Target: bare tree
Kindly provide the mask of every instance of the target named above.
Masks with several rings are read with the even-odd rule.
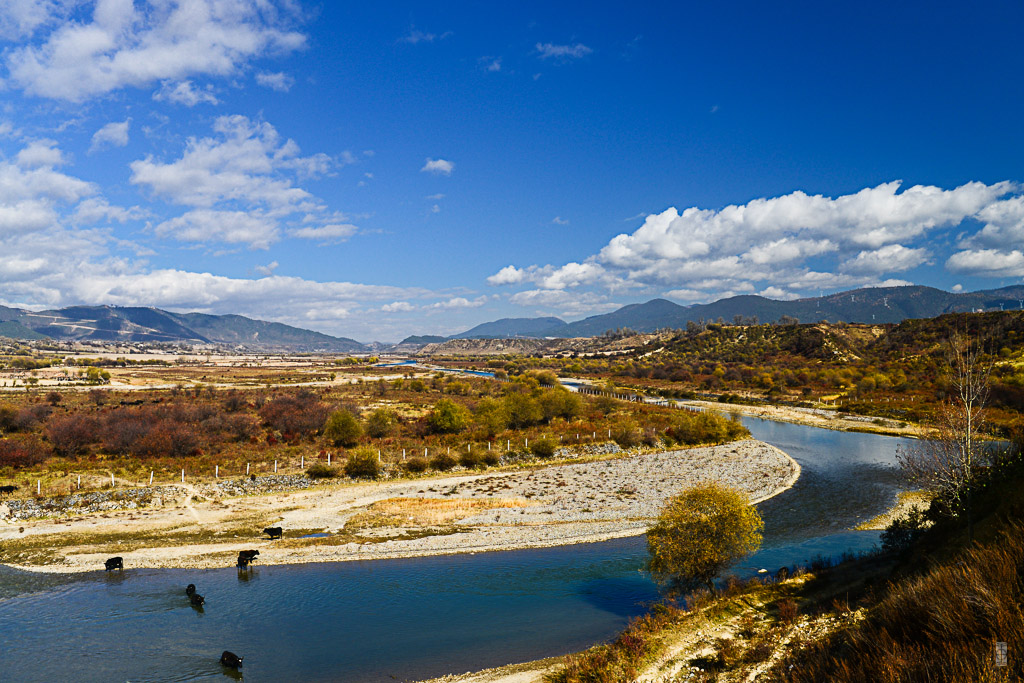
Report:
[[[951,335],[946,355],[950,389],[945,400],[937,411],[934,433],[910,447],[898,449],[898,459],[902,468],[913,482],[944,494],[951,504],[952,512],[956,514],[969,490],[968,484],[976,467],[987,462],[985,448],[979,434],[985,423],[985,407],[989,394],[989,379],[992,367],[991,361],[984,360],[980,344],[965,333],[956,332]]]

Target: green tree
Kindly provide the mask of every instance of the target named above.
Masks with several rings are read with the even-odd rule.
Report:
[[[346,475],[352,478],[375,479],[379,477],[380,469],[377,452],[370,448],[363,447],[355,450],[349,453],[344,469]]]
[[[739,491],[714,483],[695,486],[670,499],[647,534],[649,557],[648,567],[656,580],[677,590],[691,590],[699,586],[713,587],[713,579],[723,570],[759,548],[762,538],[763,521],[757,511]]]
[[[378,408],[370,413],[366,422],[366,431],[372,438],[383,438],[388,436],[392,433],[397,422],[397,415],[393,410],[386,408]]]
[[[503,398],[502,402],[508,417],[508,426],[514,429],[519,429],[540,423],[543,418],[543,412],[539,403],[530,396],[522,393],[509,393]]]
[[[474,420],[487,437],[491,438],[506,429],[508,425],[508,415],[502,402],[492,398],[484,398],[477,405]]]
[[[362,426],[354,415],[346,410],[337,410],[328,417],[324,427],[324,436],[339,446],[350,447],[356,445],[363,432]]]
[[[440,399],[435,405],[427,419],[432,431],[436,433],[457,433],[463,431],[469,423],[469,414],[467,409],[449,399]]]

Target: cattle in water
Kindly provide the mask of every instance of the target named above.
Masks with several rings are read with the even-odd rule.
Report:
[[[220,658],[220,663],[224,666],[237,669],[242,666],[242,662],[243,658],[229,651],[224,651]]]
[[[262,532],[268,534],[271,540],[283,537],[283,531],[282,527],[267,527]]]
[[[185,590],[186,594],[189,598],[190,602],[193,607],[202,607],[205,602],[204,597],[196,592],[196,588],[193,584],[189,584]]]
[[[108,559],[105,562],[105,570],[110,571],[116,569],[123,570],[123,558],[119,556]]]
[[[18,486],[16,485],[4,485],[0,487],[0,496],[6,496],[11,494],[17,490]]]
[[[255,561],[258,555],[260,554],[258,550],[244,550],[239,552],[238,556],[237,565],[240,568],[248,568],[251,563]]]

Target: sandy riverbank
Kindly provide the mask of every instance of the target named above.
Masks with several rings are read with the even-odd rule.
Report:
[[[210,568],[232,566],[239,549],[258,549],[263,565],[405,557],[564,545],[642,534],[667,498],[696,482],[717,481],[739,489],[756,502],[787,490],[799,476],[799,465],[781,450],[762,442],[747,440],[714,447],[628,455],[624,457],[492,473],[473,473],[380,483],[319,485],[290,492],[238,497],[204,497],[202,491],[184,486],[178,498],[160,500],[158,505],[132,510],[85,514],[78,517],[0,522],[0,558],[7,565],[44,572],[79,572],[100,570],[106,557],[122,555],[126,568],[153,567]],[[284,540],[269,541],[259,530],[271,525],[285,528]]]
[[[734,413],[776,421],[786,422],[834,430],[868,432],[886,435],[919,438],[928,434],[928,430],[917,424],[902,422],[890,419],[839,413],[833,410],[764,404],[760,405],[728,404],[706,401],[685,401],[689,405],[695,405],[707,410],[717,411],[726,414]]]

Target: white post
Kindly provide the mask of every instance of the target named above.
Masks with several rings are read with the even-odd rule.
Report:
[[[247,463],[246,471],[246,475],[248,476],[250,471],[250,463]]]
[[[406,458],[406,449],[404,448],[403,447],[402,456],[403,462]]]
[[[37,479],[37,495],[41,495],[41,481]]]
[[[276,459],[274,462],[274,472],[277,473],[278,463]]]
[[[447,454],[450,455],[450,447],[447,447]]]
[[[79,473],[78,478],[78,484],[77,488],[80,489],[81,487],[81,476]]]
[[[592,437],[592,438],[596,438],[596,432],[597,431],[593,432]]]
[[[378,462],[382,462],[382,457],[381,450],[378,450]]]
[[[304,456],[303,454],[300,458],[300,468],[303,469],[304,469]]]
[[[488,442],[488,451],[492,450],[491,449],[491,442]]]
[[[150,482],[150,486],[152,486],[154,474],[154,471],[151,470],[151,474],[149,484]]]
[[[184,483],[185,481],[185,471],[183,468],[181,471],[181,482]]]
[[[507,449],[505,450],[510,450],[510,440],[507,440]]]
[[[328,454],[328,466],[332,465],[331,464],[331,461],[332,455],[329,451]]]
[[[525,438],[524,440],[525,444],[525,447],[528,448],[528,438]]]
[[[115,485],[114,475],[112,472],[111,474],[111,483],[112,489]]]
[[[428,449],[426,448],[424,448],[424,456],[425,458],[428,457]]]
[[[219,465],[215,465],[215,478],[219,478]]]
[[[472,444],[470,442],[467,446],[467,451],[470,452],[471,452],[471,448]]]
[[[611,435],[611,431],[609,428],[608,432],[608,436],[610,439]]]

